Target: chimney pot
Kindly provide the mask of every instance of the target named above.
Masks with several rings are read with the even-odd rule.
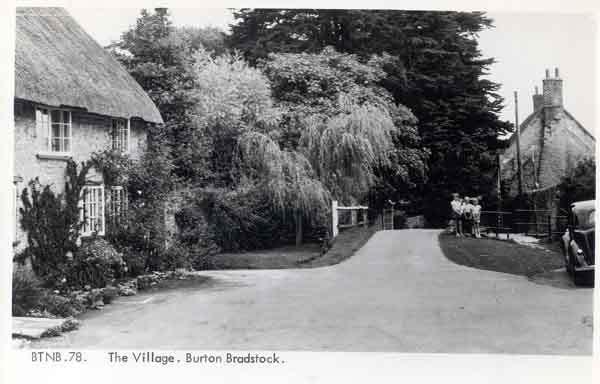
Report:
[[[543,81],[543,106],[550,112],[555,116],[556,110],[558,108],[563,108],[562,85],[562,81],[559,76],[558,68],[555,68],[554,75],[553,77],[549,77],[549,71],[550,70],[546,69],[546,77]]]

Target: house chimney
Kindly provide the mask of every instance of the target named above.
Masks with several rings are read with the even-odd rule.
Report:
[[[558,68],[555,68],[555,77],[551,78],[549,75],[549,71],[550,70],[546,69],[546,77],[543,81],[543,93],[544,107],[560,108],[563,106],[562,91],[562,80],[559,76],[559,72]]]
[[[543,95],[539,94],[539,90],[537,86],[535,86],[535,93],[532,98],[533,98],[533,108],[534,112],[542,108],[543,108],[544,103],[544,99]]]

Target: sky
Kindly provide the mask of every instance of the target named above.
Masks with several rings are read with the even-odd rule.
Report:
[[[593,87],[596,82],[596,46],[595,39],[597,27],[593,16],[580,14],[534,13],[487,13],[493,19],[495,27],[482,32],[479,37],[479,45],[484,57],[494,57],[497,62],[489,67],[487,78],[502,85],[498,93],[504,98],[505,107],[500,114],[500,119],[514,122],[514,91],[518,92],[519,121],[523,121],[532,111],[532,95],[537,84],[541,92],[543,79],[547,68],[554,74],[554,68],[558,66],[563,83],[563,97],[565,108],[573,114],[590,132],[595,133],[597,125],[595,111],[597,100]],[[100,43],[104,45],[119,39],[121,33],[134,24],[139,14],[139,9],[133,8],[109,9],[67,8],[79,23]],[[216,26],[226,31],[233,18],[230,10],[215,8],[210,9],[178,8],[170,8],[171,18],[175,26]]]

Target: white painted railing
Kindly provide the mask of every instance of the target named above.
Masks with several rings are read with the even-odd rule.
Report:
[[[360,225],[366,226],[368,224],[368,220],[367,216],[368,206],[339,206],[337,201],[333,200],[331,212],[332,212],[332,237],[335,238],[339,234],[339,230],[344,228],[348,228]],[[352,211],[351,220],[351,224],[339,224],[339,211]],[[362,221],[359,222],[355,213],[360,213],[358,212],[362,212]]]

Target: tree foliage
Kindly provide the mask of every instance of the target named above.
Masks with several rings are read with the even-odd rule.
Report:
[[[392,148],[392,133],[395,129],[393,122],[387,111],[369,105],[359,106],[349,104],[347,111],[325,120],[309,119],[311,123],[303,133],[300,150],[304,152],[317,172],[319,178],[338,200],[348,203],[363,200],[375,180],[374,168],[378,166],[382,167],[389,166],[390,160],[388,153]]]
[[[592,158],[586,158],[579,162],[576,167],[569,171],[567,175],[563,177],[561,183],[559,184],[560,196],[560,207],[567,210],[571,203],[579,201],[590,200],[595,199],[595,188],[596,184],[595,179],[595,160]]]
[[[401,195],[407,198],[415,189],[416,185],[425,181],[428,152],[423,149],[416,125],[417,120],[410,110],[403,105],[395,103],[392,96],[381,84],[385,77],[384,66],[397,60],[387,54],[373,55],[363,60],[357,55],[338,52],[330,46],[317,53],[285,53],[271,54],[260,65],[270,79],[277,105],[282,111],[282,123],[277,139],[283,147],[297,149],[304,153],[321,179],[334,195],[341,200],[363,200],[368,192],[373,206],[380,206],[391,196]]]
[[[277,209],[283,214],[293,214],[300,213],[306,218],[317,217],[320,210],[327,210],[329,203],[329,193],[319,181],[309,161],[302,155],[293,151],[281,150],[277,144],[266,135],[256,132],[250,132],[239,139],[236,155],[236,170],[240,176],[239,188],[257,188],[264,192],[269,198],[273,207]]]
[[[152,12],[142,9],[136,24],[123,33],[120,40],[108,48],[148,94],[159,110],[165,122],[164,128],[167,133],[166,144],[170,150],[169,154],[174,160],[173,174],[188,179],[199,176],[193,172],[205,167],[205,158],[192,155],[189,145],[196,137],[187,111],[191,109],[193,104],[189,91],[194,88],[193,57],[196,51],[203,50],[214,56],[223,53],[226,49],[224,43],[224,34],[216,28],[174,27],[169,18],[170,16],[166,8],[157,8]]]
[[[333,10],[298,9],[294,10],[244,9],[235,12],[236,20],[228,41],[231,47],[241,50],[252,63],[269,57],[269,53],[315,53],[330,45],[342,53],[356,54],[364,61],[374,54],[392,56],[381,65],[386,74],[380,82],[392,95],[395,101],[409,108],[418,119],[418,127],[422,142],[431,152],[428,164],[428,181],[420,193],[426,200],[426,212],[432,221],[442,220],[448,208],[447,200],[450,192],[468,189],[470,193],[485,194],[494,186],[490,181],[494,171],[494,151],[499,148],[498,136],[510,130],[509,123],[499,121],[497,114],[502,107],[503,100],[497,93],[499,85],[484,78],[487,68],[494,60],[482,57],[477,45],[477,33],[492,26],[492,21],[480,12]]]
[[[165,254],[168,234],[166,230],[164,211],[170,193],[173,189],[175,181],[172,176],[173,164],[168,152],[167,139],[167,133],[159,126],[149,127],[147,147],[141,159],[129,162],[126,169],[120,167],[128,195],[128,213],[125,221],[118,222],[115,226],[108,226],[109,232],[107,236],[120,252],[124,252],[124,257],[135,273],[140,273],[146,271],[160,269],[161,259]]]
[[[194,55],[193,73],[196,86],[188,92],[189,99],[194,102],[187,112],[192,126],[192,140],[186,144],[191,150],[180,154],[181,157],[204,156],[206,160],[197,164],[206,165],[203,169],[195,170],[193,159],[187,162],[196,176],[205,173],[205,180],[198,180],[204,184],[221,187],[232,184],[230,172],[234,153],[238,138],[250,131],[269,132],[279,121],[279,112],[273,105],[268,79],[257,69],[251,67],[238,55],[226,54],[213,58],[205,50],[200,50]]]

